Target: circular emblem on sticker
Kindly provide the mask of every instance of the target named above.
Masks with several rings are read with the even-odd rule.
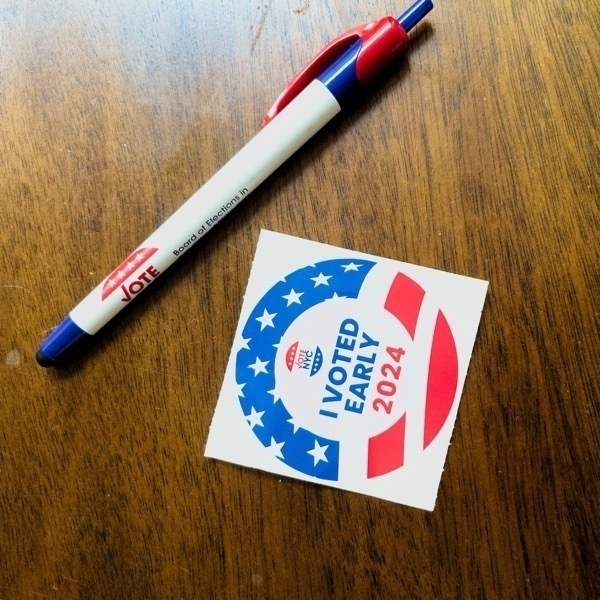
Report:
[[[427,299],[425,290],[408,275],[380,267],[376,262],[354,258],[328,260],[296,270],[270,288],[253,308],[242,329],[242,345],[236,355],[235,372],[241,411],[260,443],[289,467],[310,476],[325,480],[380,477],[402,468],[413,452],[424,452],[441,430],[455,401],[458,376],[457,352],[452,333],[443,313]],[[419,435],[407,435],[408,428]]]

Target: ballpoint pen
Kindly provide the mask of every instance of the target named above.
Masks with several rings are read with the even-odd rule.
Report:
[[[40,345],[35,357],[39,364],[48,367],[67,359],[80,342],[95,334],[268,177],[306,142],[335,116],[383,69],[406,48],[409,40],[407,33],[433,8],[432,0],[418,0],[397,18],[389,16],[348,31],[331,42],[309,62],[287,87],[264,118],[260,132],[253,138],[136,249],[103,281],[71,311]]]

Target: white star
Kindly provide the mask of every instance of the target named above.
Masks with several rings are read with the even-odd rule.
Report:
[[[301,304],[300,298],[303,294],[303,292],[297,292],[292,288],[289,294],[285,295],[281,297],[287,300],[287,307],[294,303]]]
[[[247,339],[242,337],[241,339],[241,343],[240,341],[239,344],[238,350],[246,349],[249,350],[249,342],[251,339],[252,338],[247,338]]]
[[[277,404],[278,402],[282,402],[282,401],[278,394],[277,390],[273,389],[272,390],[268,390],[267,393],[273,396],[273,404]]]
[[[258,356],[257,356],[256,360],[254,364],[248,365],[248,368],[250,368],[254,370],[254,375],[256,376],[260,373],[268,373],[266,366],[267,365],[269,361],[261,361]]]
[[[294,434],[297,432],[300,427],[296,422],[294,418],[294,417],[291,418],[286,421],[291,424],[293,426],[294,430]]]
[[[136,265],[137,264],[133,261],[129,262],[127,262],[127,266],[129,270],[133,270]]]
[[[116,288],[118,281],[113,279],[109,279],[107,282],[108,286],[113,289]]]
[[[236,396],[239,397],[244,398],[243,388],[245,387],[246,383],[237,383],[236,381],[236,387],[237,391],[236,392]]]
[[[271,436],[271,444],[267,448],[272,452],[274,457],[282,459],[284,458],[283,454],[281,450],[284,445],[285,442],[283,442],[277,443],[275,439]]]
[[[359,269],[362,265],[351,262],[352,263],[350,263],[346,265],[341,265],[344,270],[344,272],[353,271],[358,271]]]
[[[244,416],[250,425],[252,429],[257,425],[263,427],[262,417],[265,411],[257,412],[252,405],[250,414]]]
[[[327,276],[321,273],[316,277],[309,278],[315,282],[315,283],[314,287],[316,288],[320,285],[324,285],[328,286],[329,285],[328,280],[333,276]]]
[[[123,270],[119,270],[117,274],[120,279],[123,279],[123,277],[128,275],[127,271]]]
[[[265,308],[262,316],[255,319],[261,323],[261,331],[267,327],[274,327],[273,320],[277,313],[268,313],[267,309]]]
[[[314,467],[321,461],[328,462],[325,454],[327,449],[328,449],[328,445],[320,446],[317,440],[315,440],[315,446],[313,450],[306,451],[307,453],[313,456],[314,460]]]
[[[345,296],[341,296],[336,293],[338,292],[334,292],[334,293],[331,298],[334,299],[342,299],[346,298]]]

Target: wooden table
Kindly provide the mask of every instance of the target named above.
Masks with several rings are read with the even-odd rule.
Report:
[[[597,3],[574,0],[440,1],[425,23],[417,27],[409,56],[397,62],[359,106],[315,138],[166,275],[69,368],[44,370],[35,363],[35,350],[46,333],[257,130],[259,120],[289,78],[329,39],[352,26],[403,8],[391,2],[179,0],[45,2],[0,2],[0,489],[0,598],[373,599],[600,598],[599,474],[599,115],[600,13]],[[435,510],[430,512],[206,459],[203,453],[259,234],[263,228],[487,280],[490,286]]]

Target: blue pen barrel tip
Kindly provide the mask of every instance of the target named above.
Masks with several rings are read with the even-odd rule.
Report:
[[[43,367],[49,367],[60,364],[65,358],[73,355],[74,350],[84,341],[91,336],[75,324],[68,315],[47,337],[40,346],[36,354],[36,359],[39,365]]]
[[[407,32],[419,23],[433,8],[433,4],[432,0],[418,0],[398,17],[397,21]]]
[[[43,367],[48,368],[54,366],[54,361],[48,357],[40,350],[39,349],[36,353],[36,360],[39,365]]]

